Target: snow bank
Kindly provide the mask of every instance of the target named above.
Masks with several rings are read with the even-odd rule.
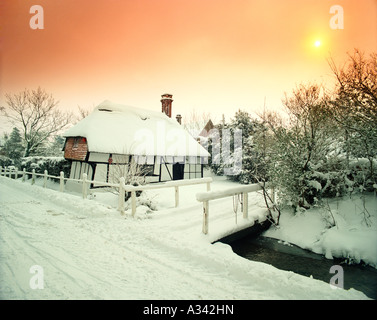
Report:
[[[365,263],[377,268],[377,197],[372,194],[367,194],[363,196],[354,196],[350,198],[337,199],[329,201],[329,207],[326,209],[315,208],[308,210],[302,214],[292,215],[290,212],[284,211],[280,219],[280,228],[271,228],[265,232],[265,235],[271,237],[283,240],[297,245],[301,247],[323,255],[330,259],[334,257],[339,258],[345,258],[352,262],[358,263],[362,261]]]

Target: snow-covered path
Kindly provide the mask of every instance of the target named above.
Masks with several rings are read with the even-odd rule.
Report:
[[[1,268],[2,295],[12,294],[8,298],[49,298],[51,294],[57,298],[103,298],[107,299],[126,298],[142,298],[151,299],[168,298],[172,299],[201,298],[201,294],[217,297],[217,289],[213,290],[213,285],[205,281],[205,270],[177,252],[172,252],[158,242],[142,233],[133,232],[126,224],[114,235],[111,230],[113,224],[119,223],[119,217],[107,217],[109,223],[101,219],[93,219],[89,224],[84,216],[70,215],[54,203],[35,200],[26,193],[19,192],[15,195],[15,190],[2,184],[0,193],[10,195],[6,200],[1,199],[2,222],[0,226],[1,234],[7,237],[1,237],[1,261],[5,261]],[[30,290],[29,281],[32,276],[29,272],[29,268],[34,265],[41,265],[44,270],[45,290]],[[192,296],[192,287],[196,288],[199,293]],[[8,285],[3,285],[4,279],[11,280]],[[223,280],[219,277],[219,284]],[[189,281],[184,280],[188,277]],[[211,276],[210,281],[214,280]]]
[[[120,215],[115,209],[92,200],[84,200],[79,197],[0,177],[0,299],[7,299],[366,299],[365,295],[352,289],[348,291],[331,289],[329,284],[292,273],[279,270],[269,265],[246,260],[234,254],[229,246],[219,243],[211,245],[207,237],[200,233],[200,204],[177,209],[165,209],[139,219]],[[34,275],[28,270],[35,265],[42,266],[44,289],[31,289],[29,282]]]

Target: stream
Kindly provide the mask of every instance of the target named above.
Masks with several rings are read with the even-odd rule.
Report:
[[[330,260],[321,255],[312,252],[291,244],[285,243],[279,240],[267,237],[251,235],[228,243],[232,248],[235,253],[247,259],[267,263],[272,265],[279,269],[290,271],[306,276],[321,280],[330,284],[330,280],[336,273],[330,273],[330,268],[334,265],[338,265],[342,266],[344,273],[344,289],[348,289],[353,288],[362,292],[369,297],[373,299],[377,299],[377,269],[372,267],[359,264],[357,265],[350,265],[344,262],[344,259],[338,259]]]

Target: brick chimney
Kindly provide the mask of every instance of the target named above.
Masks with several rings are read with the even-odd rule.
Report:
[[[172,101],[173,103],[172,95],[170,94],[164,94],[160,97],[162,97],[161,101],[162,105],[162,112],[164,112],[167,116],[171,118],[172,112]]]

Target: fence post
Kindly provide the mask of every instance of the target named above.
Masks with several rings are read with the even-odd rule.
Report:
[[[203,223],[202,232],[205,234],[209,233],[208,232],[208,224],[209,206],[209,201],[204,201],[203,204]]]
[[[64,173],[62,170],[60,173],[60,186],[59,190],[60,192],[64,192]]]
[[[131,196],[132,212],[132,216],[134,216],[136,212],[136,193],[135,191],[131,191]]]
[[[16,181],[18,177],[18,167],[15,167],[15,171],[14,178]]]
[[[23,182],[25,182],[26,176],[26,168],[23,168],[22,181]]]
[[[248,218],[248,194],[249,193],[245,192],[243,194],[243,218]]]
[[[9,167],[9,173],[8,177],[11,178],[12,172],[12,171]]]
[[[47,179],[48,171],[46,170],[44,170],[44,177],[43,188],[46,188],[47,184]]]
[[[0,166],[0,176],[2,176],[2,166]]]
[[[35,183],[35,169],[32,169],[32,178],[31,185],[34,185]]]
[[[178,207],[179,205],[179,187],[177,186],[173,187],[175,188],[175,207]]]
[[[86,199],[87,197],[87,185],[86,181],[87,179],[87,175],[88,174],[84,173],[82,175],[82,193],[83,199]]]
[[[125,186],[125,178],[123,177],[120,178],[119,187],[119,192],[118,205],[118,209],[122,215],[124,214],[125,200],[125,189],[124,184]]]
[[[210,183],[212,182],[207,182],[207,192],[211,190]]]

